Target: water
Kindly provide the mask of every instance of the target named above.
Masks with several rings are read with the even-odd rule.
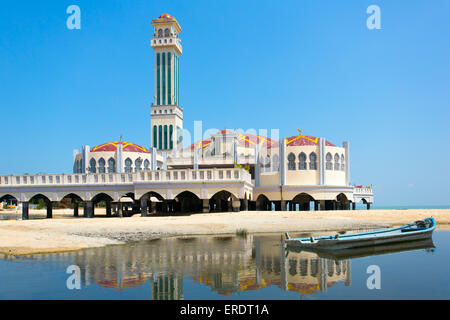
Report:
[[[448,270],[450,265],[450,231],[435,231],[433,237],[434,249],[428,248],[430,243],[418,243],[417,248],[393,248],[389,250],[408,250],[353,258],[345,257],[342,261],[329,257],[321,257],[314,253],[284,251],[280,245],[280,235],[249,235],[246,239],[233,236],[227,237],[208,236],[191,238],[172,238],[56,254],[33,255],[22,257],[0,256],[0,299],[152,299],[156,300],[177,299],[414,299],[450,299],[450,279]],[[81,290],[68,290],[66,283],[70,275],[65,271],[69,265],[78,265],[81,271]],[[368,289],[367,284],[368,277],[367,268],[373,264],[380,268],[381,289]]]

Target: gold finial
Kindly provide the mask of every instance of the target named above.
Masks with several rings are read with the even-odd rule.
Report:
[[[298,129],[299,135],[302,136],[302,130]]]
[[[120,135],[120,142],[122,142],[122,135]]]

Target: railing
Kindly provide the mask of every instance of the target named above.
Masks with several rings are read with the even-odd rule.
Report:
[[[140,171],[133,173],[107,173],[85,174],[48,174],[26,175],[6,175],[0,176],[0,187],[24,186],[39,185],[61,185],[106,184],[132,184],[135,182],[175,182],[186,181],[184,182],[207,181],[242,181],[251,183],[251,175],[243,169],[200,169],[196,170],[190,169],[170,170],[144,171]]]
[[[368,194],[373,195],[373,189],[371,188],[356,188],[355,186],[354,190],[354,194]]]

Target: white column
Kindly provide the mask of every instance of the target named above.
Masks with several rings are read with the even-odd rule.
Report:
[[[320,181],[320,185],[325,185],[326,183],[326,174],[325,176],[326,170],[326,165],[325,160],[326,162],[325,155],[325,138],[319,138],[319,171]]]
[[[345,150],[345,177],[346,185],[349,186],[350,184],[350,168],[349,149],[349,142],[346,141],[342,143]]]

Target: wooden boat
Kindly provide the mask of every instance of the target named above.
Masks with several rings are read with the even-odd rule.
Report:
[[[285,243],[286,247],[295,247],[310,248],[324,250],[337,250],[362,247],[367,247],[379,245],[384,245],[402,242],[421,240],[431,238],[433,232],[436,226],[436,223],[433,217],[402,226],[394,228],[375,230],[368,232],[349,234],[339,234],[328,236],[311,237],[301,238],[290,238],[288,233],[285,233]]]
[[[431,237],[426,239],[402,242],[364,247],[359,247],[336,250],[327,250],[301,247],[297,246],[287,248],[287,252],[299,253],[306,252],[311,252],[316,253],[319,257],[338,261],[373,256],[418,250],[434,250],[435,246]]]

